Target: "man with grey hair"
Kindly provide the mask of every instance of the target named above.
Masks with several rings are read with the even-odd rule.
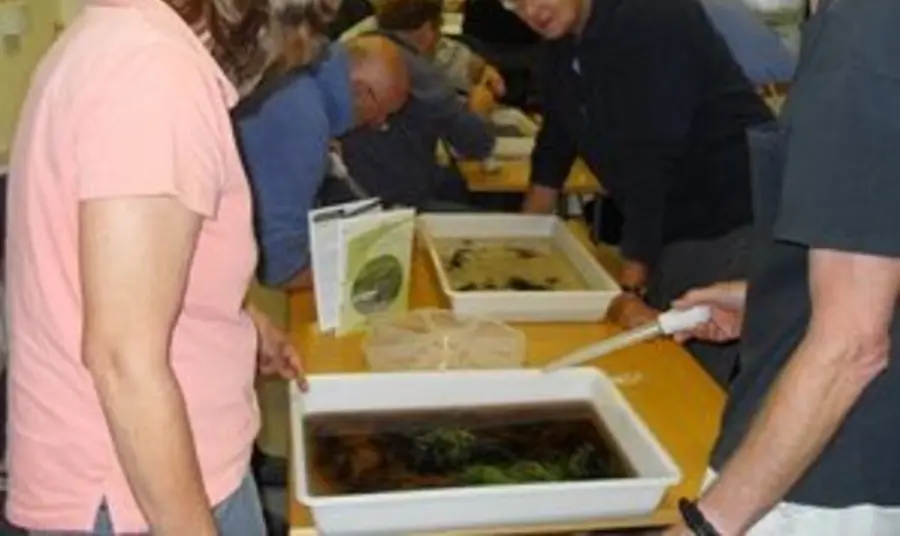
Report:
[[[405,104],[409,95],[410,78],[398,47],[387,38],[376,36],[362,36],[344,43],[331,44],[322,60],[301,71],[276,75],[245,101],[236,113],[238,135],[255,198],[255,224],[261,259],[258,274],[260,281],[268,286],[292,289],[306,286],[310,284],[307,215],[312,208],[329,166],[328,149],[332,140],[355,128],[368,127],[377,128]]]
[[[450,147],[459,157],[480,160],[490,157],[494,149],[495,139],[487,116],[495,103],[494,95],[486,84],[477,86],[470,94],[467,103],[462,101],[445,75],[428,57],[440,38],[439,30],[443,4],[442,0],[384,0],[376,4],[377,35],[381,35],[398,44],[412,80],[410,103],[382,129],[364,128],[353,130],[341,139],[343,157],[351,174],[371,194],[381,197],[386,203],[410,206],[425,210],[469,210],[472,200],[464,180],[457,171],[440,165],[435,152],[440,143]]]

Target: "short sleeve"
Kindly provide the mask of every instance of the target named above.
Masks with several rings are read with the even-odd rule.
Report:
[[[166,195],[176,197],[189,209],[205,217],[214,217],[224,175],[224,144],[227,138],[218,128],[225,103],[217,83],[188,52],[165,46],[128,57],[128,61],[109,69],[96,100],[79,120],[76,130],[76,155],[80,198],[87,199]]]
[[[900,79],[857,64],[814,72],[791,98],[788,148],[780,211],[775,233],[779,238],[812,247],[895,257],[900,257],[900,130]]]

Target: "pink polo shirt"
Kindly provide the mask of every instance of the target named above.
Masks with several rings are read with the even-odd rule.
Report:
[[[30,529],[90,531],[102,500],[107,500],[117,533],[146,531],[146,523],[122,474],[91,378],[81,361],[82,304],[78,256],[78,208],[82,200],[131,196],[171,195],[204,217],[182,310],[173,335],[170,358],[184,394],[204,480],[211,503],[216,504],[235,491],[246,473],[259,420],[253,387],[256,361],[256,331],[241,306],[256,262],[249,188],[237,151],[228,114],[237,97],[235,90],[186,24],[160,0],[89,0],[86,10],[43,60],[25,105],[13,149],[9,197],[7,284],[11,334],[9,452],[11,485],[7,513],[13,523]]]

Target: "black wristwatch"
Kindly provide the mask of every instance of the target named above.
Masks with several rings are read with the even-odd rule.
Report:
[[[722,536],[715,528],[705,517],[695,502],[683,498],[678,501],[679,510],[687,528],[696,536]]]

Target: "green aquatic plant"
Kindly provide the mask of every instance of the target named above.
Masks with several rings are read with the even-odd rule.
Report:
[[[440,427],[413,436],[413,465],[428,472],[439,472],[459,469],[471,460],[477,443],[477,437],[469,429],[452,427]]]
[[[531,460],[525,460],[506,465],[474,465],[466,468],[458,474],[456,479],[460,485],[509,485],[513,484],[561,481],[567,479],[566,469],[563,463],[543,463]]]
[[[318,427],[319,433],[309,439],[315,443],[316,463],[327,482],[330,493],[369,493],[381,491],[431,489],[465,486],[486,486],[579,481],[615,478],[628,478],[634,474],[629,462],[606,437],[589,407],[580,405],[545,408],[517,407],[486,410],[454,410],[439,414],[392,415],[367,426],[360,425],[360,417],[355,416],[342,427],[340,422]]]
[[[504,451],[497,442],[482,438],[468,429],[455,427],[442,427],[416,435],[413,439],[412,468],[429,474],[442,473],[458,485],[495,485],[580,480],[604,476],[606,467],[594,446],[587,441],[568,452],[558,452],[535,459],[524,459],[515,453]]]

